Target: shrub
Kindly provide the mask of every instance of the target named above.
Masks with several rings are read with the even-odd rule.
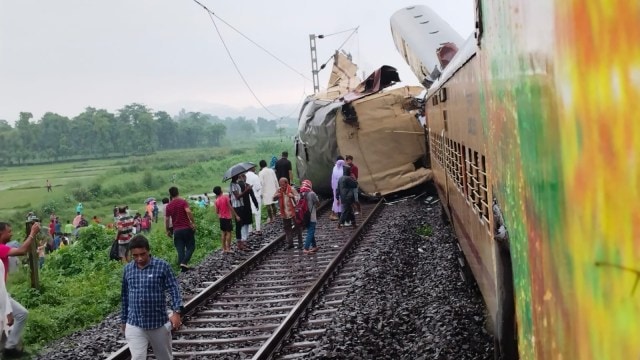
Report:
[[[89,186],[88,190],[92,195],[94,197],[99,197],[97,196],[101,195],[102,187],[100,183],[96,182],[94,183],[93,183]]]
[[[262,140],[257,144],[257,148],[256,150],[261,153],[275,153],[273,154],[279,153],[281,149],[281,145],[272,140]]]
[[[49,200],[42,206],[41,210],[42,214],[47,215],[47,216],[57,211],[59,211],[60,207],[60,206],[57,201],[53,200]]]
[[[79,202],[85,202],[91,200],[92,196],[92,194],[87,188],[83,187],[77,187],[72,190],[72,194],[74,199]]]

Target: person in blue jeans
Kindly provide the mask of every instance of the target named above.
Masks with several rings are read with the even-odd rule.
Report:
[[[305,196],[307,201],[308,206],[310,211],[310,221],[307,227],[307,231],[306,238],[304,243],[304,247],[303,254],[307,255],[315,253],[318,249],[315,239],[315,232],[317,220],[317,207],[319,204],[319,200],[317,195],[312,188],[312,184],[310,180],[303,180],[301,184],[300,192],[301,196]]]

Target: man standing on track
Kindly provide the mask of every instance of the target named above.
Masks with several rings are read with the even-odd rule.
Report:
[[[283,220],[283,225],[286,236],[287,248],[290,249],[294,247],[293,240],[294,230],[298,238],[298,248],[303,249],[302,234],[302,229],[296,225],[294,220],[295,212],[295,203],[299,198],[299,194],[289,183],[285,176],[279,179],[280,188],[276,196],[279,202],[281,216]]]
[[[349,155],[348,154],[345,158],[346,164],[347,165],[351,168],[351,175],[357,183],[359,173],[358,168],[353,162],[353,156]],[[357,187],[353,190],[353,194],[354,200],[353,205],[354,215],[356,215],[360,214],[360,210],[361,210],[359,201],[358,196],[359,189]]]
[[[148,240],[142,235],[137,235],[130,241],[130,250],[134,261],[127,264],[124,270],[121,295],[122,303],[121,319],[122,323],[122,330],[128,343],[133,360],[147,360],[147,346],[151,344],[155,358],[161,360],[169,360],[173,358],[171,344],[172,339],[171,330],[177,330],[182,324],[181,320],[183,309],[179,286],[170,266],[166,261],[151,257]],[[168,317],[166,309],[166,294],[167,290],[171,296],[173,312]]]
[[[283,150],[281,159],[276,162],[275,169],[276,175],[278,179],[286,178],[289,183],[292,183],[293,178],[292,169],[292,165],[288,158],[288,152]]]
[[[303,180],[301,184],[300,193],[301,196],[305,196],[308,206],[310,213],[310,220],[307,229],[306,239],[305,240],[303,253],[306,255],[315,253],[318,249],[315,239],[315,230],[317,222],[317,208],[319,204],[319,200],[317,195],[312,188],[312,184],[310,180]]]
[[[262,203],[266,206],[269,220],[268,222],[274,221],[277,214],[277,211],[275,205],[276,201],[273,199],[279,187],[278,180],[274,170],[268,167],[265,160],[261,160],[259,164],[261,168],[259,175],[261,185],[262,199]]]
[[[0,314],[1,317],[7,316],[7,324],[13,326],[8,334],[3,353],[5,358],[21,357],[25,354],[23,350],[18,347],[22,333],[26,324],[28,312],[20,303],[9,297],[9,305],[6,309],[12,309],[10,313],[4,313]],[[9,223],[0,222],[0,259],[4,268],[4,278],[0,280],[6,282],[6,277],[9,270],[9,256],[19,256],[27,254],[35,237],[40,230],[40,223],[33,224],[29,235],[20,247],[14,248],[5,245],[11,240],[12,234],[12,229]]]
[[[248,244],[246,242],[248,235],[248,226],[251,222],[251,213],[249,212],[247,220],[247,214],[245,211],[244,195],[251,191],[251,186],[246,186],[243,188],[239,183],[240,175],[232,176],[229,194],[232,206],[240,219],[236,218],[236,238],[237,248],[240,250],[249,250]]]
[[[252,202],[251,206],[251,210],[254,218],[255,224],[255,235],[262,236],[261,227],[261,188],[262,190],[261,183],[259,176],[255,172],[255,167],[253,167],[245,174],[246,178],[246,183],[251,186],[254,196],[256,200],[257,204]],[[250,234],[252,229],[250,224],[249,229]]]
[[[193,216],[187,201],[179,196],[179,192],[177,187],[172,187],[169,189],[170,201],[165,208],[165,226],[168,237],[173,237],[178,256],[178,262],[182,272],[185,272],[192,269],[188,265],[195,248],[195,232],[196,228]]]
[[[342,203],[342,211],[339,222],[338,227],[345,226],[351,226],[356,227],[356,222],[352,207],[353,203],[353,189],[357,189],[358,184],[351,175],[350,167],[345,165],[343,168],[343,176],[339,179],[337,196],[339,201]]]

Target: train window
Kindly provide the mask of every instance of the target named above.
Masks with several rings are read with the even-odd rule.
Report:
[[[440,136],[434,133],[431,133],[431,141],[433,153],[433,157],[436,161],[436,162],[442,166],[442,163],[440,157]]]
[[[443,110],[443,117],[444,129],[446,133],[448,130],[448,125],[447,110]]]
[[[484,155],[481,155],[481,160],[479,173],[480,201],[480,213],[481,219],[488,228],[489,225],[489,218],[488,187],[488,182],[486,170],[486,159]]]
[[[467,177],[467,193],[468,195],[467,200],[470,206],[474,209],[473,204],[475,204],[476,198],[476,178],[477,168],[473,162],[473,154],[475,153],[472,149],[468,148],[467,149],[466,167],[467,171],[466,173]]]
[[[462,144],[455,142],[456,149],[455,147],[456,164],[455,169],[456,167],[456,182],[458,189],[461,194],[464,194],[464,185],[463,181],[464,171],[464,167],[462,149]]]
[[[444,160],[444,155],[443,144],[444,138],[443,136],[439,136],[438,147],[438,154],[440,165],[444,168],[445,163]]]
[[[467,190],[468,179],[466,171],[466,161],[467,157],[466,153],[467,149],[465,145],[461,145],[461,177],[461,185],[463,194],[466,198],[468,195],[468,188]]]
[[[447,87],[443,88],[439,91],[439,101],[442,102],[446,102],[447,98],[447,92],[446,88]]]
[[[474,175],[474,198],[475,200],[473,204],[474,210],[480,217],[481,215],[481,205],[482,199],[480,193],[480,165],[479,156],[478,152],[474,151],[473,156]]]

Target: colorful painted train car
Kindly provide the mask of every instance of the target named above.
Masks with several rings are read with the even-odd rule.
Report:
[[[487,305],[495,331],[497,355],[501,358],[544,359],[640,359],[640,290],[636,289],[640,274],[640,120],[633,103],[640,100],[640,5],[637,0],[536,0],[476,0],[476,33],[462,45],[428,89],[425,103],[429,133],[431,164],[437,190]],[[400,9],[392,18],[391,24],[397,48],[423,83],[425,69],[414,61],[421,56],[412,51],[416,34],[402,34],[409,26],[398,26],[397,18],[427,20],[421,6]]]

